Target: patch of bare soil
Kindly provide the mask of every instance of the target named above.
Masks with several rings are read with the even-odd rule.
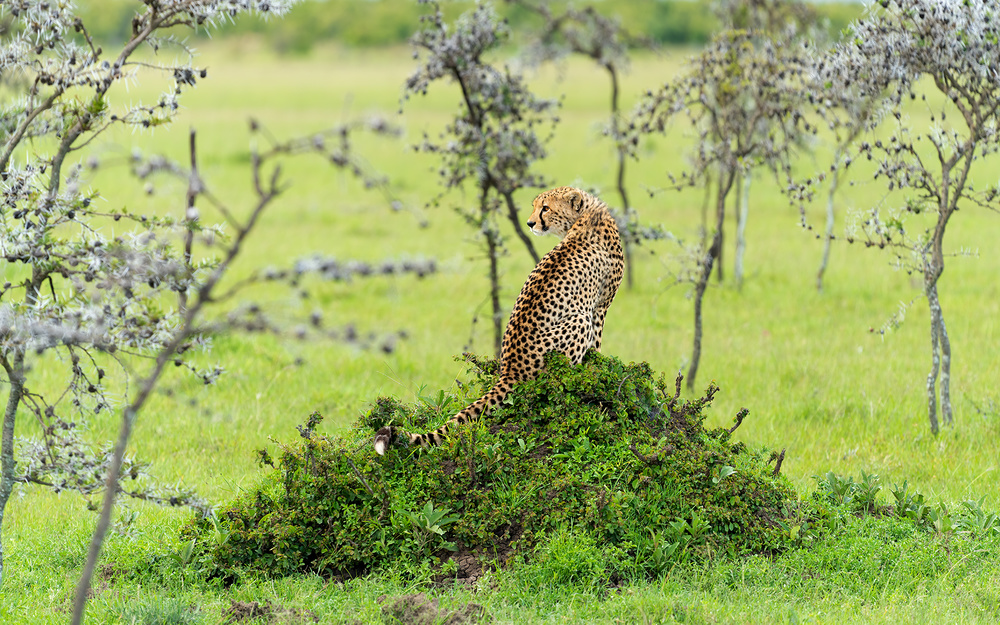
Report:
[[[496,541],[485,548],[471,550],[459,541],[457,551],[451,555],[450,560],[457,564],[457,570],[453,573],[442,573],[435,576],[432,581],[442,585],[457,582],[463,583],[468,586],[473,586],[477,583],[484,572],[502,565],[507,562],[514,552],[512,543],[520,539],[524,529],[517,525],[511,524],[498,529],[495,535]]]
[[[247,623],[253,622],[273,624],[294,625],[305,623],[318,623],[320,619],[316,614],[308,610],[300,610],[273,604],[269,601],[262,604],[255,601],[251,602],[231,601],[230,607],[223,610],[222,615],[226,624]]]
[[[383,622],[396,625],[470,625],[491,622],[491,618],[486,612],[483,606],[473,603],[467,604],[463,609],[449,612],[440,608],[436,599],[431,599],[422,593],[391,598],[382,595],[378,600],[381,605]]]

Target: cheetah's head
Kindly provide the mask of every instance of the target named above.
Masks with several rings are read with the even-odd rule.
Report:
[[[559,187],[538,195],[533,202],[533,210],[527,224],[535,235],[553,234],[560,237],[564,236],[577,220],[584,206],[584,192],[579,189],[571,187]]]

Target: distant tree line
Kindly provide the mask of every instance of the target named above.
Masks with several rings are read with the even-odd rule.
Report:
[[[251,33],[260,34],[280,50],[291,53],[306,53],[319,42],[334,41],[351,46],[378,46],[405,45],[419,28],[422,9],[415,0],[308,0],[294,6],[282,20],[270,20],[260,17],[242,19],[237,23],[221,23],[212,32],[212,38]],[[662,45],[703,45],[710,41],[721,25],[710,3],[679,0],[606,0],[593,3],[604,15],[613,15],[620,19],[622,27],[634,35]],[[92,29],[92,34],[98,41],[118,41],[130,34],[134,3],[129,0],[102,0],[101,2],[81,3],[80,14]],[[815,12],[826,21],[828,29],[835,39],[863,10],[862,4],[853,2],[825,2],[814,5]],[[523,6],[506,4],[498,6],[513,33],[536,28],[540,20],[537,13]],[[458,0],[442,5],[443,15],[449,22],[476,5],[472,0]],[[549,4],[553,11],[561,11],[573,3],[558,1]]]

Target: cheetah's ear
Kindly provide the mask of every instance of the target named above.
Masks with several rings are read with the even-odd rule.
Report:
[[[583,208],[583,199],[582,192],[578,189],[572,188],[569,192],[569,200],[571,208],[575,210],[579,210]]]

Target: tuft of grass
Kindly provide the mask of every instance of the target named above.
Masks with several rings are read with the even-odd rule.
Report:
[[[526,591],[533,592],[552,586],[571,586],[593,591],[606,587],[614,573],[609,565],[615,556],[612,550],[598,544],[593,535],[587,532],[568,528],[559,528],[533,551],[531,562],[522,566],[516,574],[516,578],[521,581]]]
[[[128,601],[122,608],[120,616],[121,622],[125,625],[191,625],[202,622],[201,616],[196,606],[189,605],[178,599],[167,597],[152,597],[148,600],[137,604]]]

